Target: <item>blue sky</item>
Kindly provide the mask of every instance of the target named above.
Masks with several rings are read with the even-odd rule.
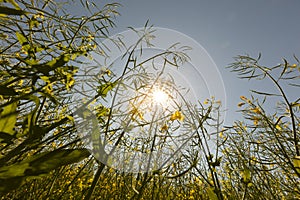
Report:
[[[273,66],[281,62],[283,57],[288,59],[292,59],[293,54],[300,56],[300,27],[299,23],[300,19],[300,0],[185,0],[119,0],[122,6],[118,9],[121,15],[115,19],[117,27],[113,33],[117,33],[126,30],[128,26],[135,27],[142,27],[147,20],[154,26],[172,29],[183,33],[191,37],[203,46],[210,55],[216,64],[223,78],[227,96],[227,107],[229,117],[234,115],[235,111],[238,109],[236,105],[240,102],[239,95],[249,96],[249,88],[263,88],[265,91],[272,90],[271,85],[251,82],[240,80],[226,68],[233,61],[233,57],[242,54],[248,54],[256,58],[260,52],[262,55],[261,63],[267,66]],[[292,94],[299,94],[298,90],[294,89],[289,91]],[[101,4],[106,3],[111,3],[114,1],[101,1]]]
[[[242,95],[249,96],[248,91],[252,84],[256,88],[262,88],[268,90],[271,85],[263,85],[239,79],[225,67],[233,61],[233,57],[242,54],[248,54],[256,58],[259,53],[262,53],[261,63],[267,66],[273,66],[281,62],[283,57],[288,59],[292,58],[293,54],[300,56],[300,27],[299,23],[300,19],[300,1],[296,0],[253,0],[249,1],[245,0],[189,0],[185,1],[173,0],[128,0],[119,2],[124,6],[119,9],[121,16],[116,19],[117,30],[125,30],[127,26],[138,27],[143,26],[148,19],[155,26],[173,29],[181,32],[191,37],[201,44],[208,52],[218,67],[223,78],[227,96],[227,106],[229,118],[238,109],[236,105],[240,101],[239,96]],[[299,94],[299,90],[293,89],[290,93]]]

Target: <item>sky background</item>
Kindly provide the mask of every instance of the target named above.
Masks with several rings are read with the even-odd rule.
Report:
[[[251,82],[244,80],[239,80],[234,73],[225,67],[234,61],[233,56],[248,54],[256,58],[260,52],[262,55],[261,64],[268,66],[274,66],[281,62],[283,57],[291,61],[293,54],[300,57],[300,0],[184,0],[121,0],[116,2],[123,4],[118,10],[122,16],[117,17],[115,21],[117,28],[111,33],[117,33],[126,30],[128,26],[135,27],[142,27],[148,19],[150,24],[159,27],[169,28],[183,33],[189,36],[195,40],[206,49],[216,64],[223,78],[226,90],[228,115],[230,119],[238,108],[237,105],[240,100],[241,95],[250,97],[249,88],[260,88],[265,91],[272,90],[271,85]],[[291,95],[298,96],[300,90],[294,89],[289,91]],[[101,3],[111,3],[115,1],[101,1]]]

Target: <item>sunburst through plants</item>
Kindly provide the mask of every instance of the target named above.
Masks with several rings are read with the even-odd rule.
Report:
[[[162,105],[167,103],[168,101],[169,96],[168,95],[163,89],[157,88],[153,90],[151,96],[153,97],[151,97],[152,99],[155,103],[160,104]]]
[[[158,37],[150,37],[153,32],[145,29],[134,32],[123,32],[122,37],[126,48],[119,47],[115,49],[111,41],[119,41],[119,34],[108,40],[103,42],[110,47],[112,55],[105,60],[98,56],[95,66],[102,62],[105,70],[101,70],[97,67],[83,71],[82,81],[77,81],[78,85],[74,99],[93,97],[92,99],[83,101],[87,106],[78,105],[81,109],[77,116],[76,125],[78,132],[82,133],[81,138],[85,145],[99,161],[120,171],[129,172],[147,172],[166,168],[188,148],[192,146],[192,139],[196,128],[193,124],[194,120],[191,116],[194,108],[190,104],[201,101],[215,93],[215,86],[218,90],[223,88],[220,82],[215,83],[215,79],[208,79],[209,76],[202,76],[208,74],[218,75],[215,65],[202,47],[189,38],[177,32],[164,29],[159,29]],[[174,38],[184,41],[183,43],[194,48],[189,48],[178,43],[174,43]],[[158,48],[147,44],[151,38]],[[94,87],[98,93],[94,94]],[[196,70],[201,66],[201,71]],[[187,56],[187,50],[191,56]],[[108,69],[110,73],[106,73]]]

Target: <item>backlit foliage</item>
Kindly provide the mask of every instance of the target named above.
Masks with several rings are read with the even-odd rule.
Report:
[[[112,28],[119,4],[111,4],[100,6],[94,2],[76,1],[85,9],[83,17],[70,13],[67,8],[69,4],[51,1],[0,0],[0,69],[0,193],[1,199],[196,199],[299,199],[300,193],[300,97],[289,97],[287,91],[298,91],[300,72],[299,60],[295,57],[290,63],[286,60],[274,67],[266,67],[259,64],[259,60],[248,56],[237,56],[229,68],[241,78],[253,81],[271,81],[278,92],[260,91],[251,91],[250,95],[240,96],[238,108],[242,117],[231,125],[224,125],[222,119],[222,102],[212,97],[196,104],[185,101],[178,103],[175,98],[168,99],[167,108],[161,107],[161,103],[149,101],[151,93],[161,73],[153,80],[153,73],[146,70],[146,64],[163,61],[162,69],[168,65],[179,67],[185,62],[189,60],[187,47],[175,45],[147,59],[142,56],[144,48],[150,47],[155,34],[154,30],[147,25],[141,30],[132,29],[140,38],[131,47],[125,47],[121,40],[111,41],[120,49],[126,49],[123,59],[122,73],[118,73],[98,60],[104,60],[110,56],[110,50],[101,42],[107,38]],[[188,144],[170,164],[159,167],[152,171],[139,171],[139,173],[129,173],[111,167],[115,161],[106,148],[108,144],[115,148],[121,143],[137,151],[156,151],[169,146],[164,140],[154,143],[157,137],[173,140],[190,136]],[[167,84],[167,97],[177,97],[185,100],[181,90],[171,81],[162,80]],[[136,139],[153,130],[156,134],[148,140],[144,137],[139,144],[130,134],[135,131],[139,133]],[[84,140],[89,140],[97,151],[92,156]],[[74,91],[81,92],[85,98],[79,99],[71,98]],[[91,76],[85,76],[94,69],[99,72]],[[103,137],[110,138],[106,144],[100,143]],[[98,124],[100,131],[93,128],[94,122]],[[80,86],[87,83],[89,87],[85,88]],[[90,133],[92,137],[82,138]],[[87,118],[90,123],[84,123]],[[108,101],[114,102],[108,105]]]

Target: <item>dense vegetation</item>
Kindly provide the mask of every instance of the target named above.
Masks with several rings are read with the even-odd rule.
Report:
[[[121,40],[111,41],[119,48],[128,49],[124,57],[124,72],[118,75],[98,61],[109,57],[111,52],[102,42],[114,27],[114,19],[119,14],[116,10],[119,4],[110,4],[100,7],[90,2],[79,1],[85,9],[85,16],[74,16],[65,9],[68,4],[44,0],[0,0],[0,37],[1,41],[0,54],[0,152],[0,196],[4,199],[238,199],[300,199],[300,98],[292,99],[284,91],[293,89],[298,92],[300,72],[299,60],[295,57],[292,62],[283,59],[283,63],[273,67],[262,66],[259,62],[260,57],[256,59],[249,56],[237,56],[229,68],[241,78],[253,81],[269,80],[278,91],[272,94],[267,91],[251,91],[247,97],[242,96],[238,107],[243,116],[243,120],[237,120],[230,126],[222,124],[221,118],[222,112],[221,102],[211,97],[197,105],[178,106],[176,110],[166,112],[158,121],[152,120],[151,125],[163,119],[167,123],[156,125],[161,133],[168,134],[181,125],[189,127],[184,131],[193,131],[192,145],[188,148],[169,166],[141,173],[128,173],[112,168],[105,162],[99,162],[96,155],[88,151],[78,130],[87,124],[76,122],[79,110],[92,104],[102,132],[105,136],[117,136],[113,141],[123,140],[128,125],[120,123],[111,130],[110,123],[124,120],[122,110],[117,107],[108,107],[101,103],[128,84],[131,79],[126,75],[129,70],[139,74],[140,82],[144,84],[151,74],[144,70],[144,62],[140,57],[142,48],[151,45],[152,29],[146,25],[143,31],[134,30],[141,38],[131,47],[125,47]],[[152,57],[148,60],[162,59],[167,63],[178,67],[189,58],[185,48],[172,47]],[[76,84],[80,85],[84,82],[91,82],[90,88],[97,93],[90,99],[72,99]],[[131,129],[139,127],[145,121],[138,106],[129,111]],[[78,79],[83,74],[96,69],[99,73],[89,79]],[[109,152],[103,153],[101,159],[109,160]],[[272,109],[267,105],[276,102]],[[90,118],[89,112],[82,118]],[[89,70],[83,71],[82,66]]]

